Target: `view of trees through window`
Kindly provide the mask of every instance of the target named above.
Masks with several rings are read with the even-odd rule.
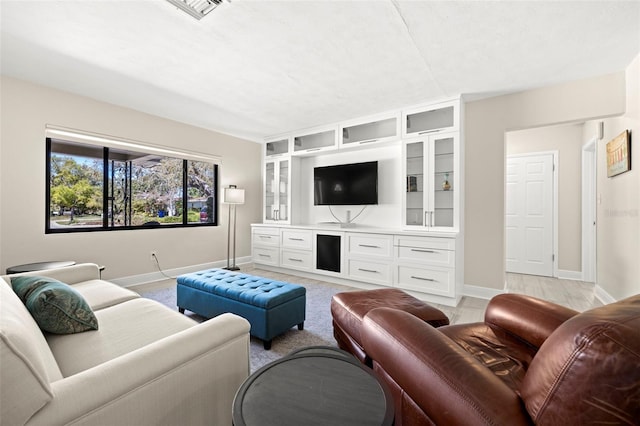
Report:
[[[49,139],[48,201],[49,205],[48,230],[52,232],[93,229],[98,228],[105,229],[175,225],[216,224],[216,191],[217,165],[207,162],[187,160],[146,153],[99,147]]]

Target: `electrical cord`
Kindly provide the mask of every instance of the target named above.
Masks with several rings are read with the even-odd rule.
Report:
[[[367,206],[368,205],[364,205],[358,214],[356,215],[347,222],[345,223],[351,223],[363,213]],[[344,222],[337,217],[334,213],[331,208],[331,205],[328,205],[329,209],[329,210],[331,214],[337,222],[341,224],[346,222]]]
[[[162,269],[159,263],[159,261],[156,254],[154,253],[153,252],[152,256],[157,266],[158,270],[164,277],[172,279],[176,279],[178,277],[171,276],[166,274]]]

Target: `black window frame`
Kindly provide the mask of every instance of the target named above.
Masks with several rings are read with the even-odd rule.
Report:
[[[188,191],[188,162],[195,161],[207,162],[203,160],[196,160],[174,157],[182,160],[182,223],[153,224],[110,226],[108,221],[109,203],[109,147],[102,147],[103,153],[102,158],[103,162],[102,215],[102,225],[87,227],[51,228],[51,221],[51,166],[52,144],[53,138],[46,136],[46,157],[45,202],[45,234],[61,234],[83,232],[97,232],[126,231],[146,229],[169,229],[219,226],[219,196],[220,192],[219,177],[219,165],[213,161],[213,183],[214,190],[212,196],[213,222],[188,222],[189,217],[187,208],[189,196]],[[55,138],[59,142],[67,142],[62,138]],[[69,143],[79,143],[69,141]]]

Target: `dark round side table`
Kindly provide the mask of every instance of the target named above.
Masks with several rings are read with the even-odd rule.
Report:
[[[314,347],[307,350],[298,351],[265,366],[258,370],[245,381],[236,394],[233,405],[233,424],[237,426],[306,425],[306,426],[345,425],[392,425],[394,418],[394,405],[389,391],[376,377],[371,370],[350,355],[338,349]]]
[[[48,261],[44,262],[38,262],[20,265],[13,266],[6,269],[6,275],[19,273],[36,271],[40,270],[61,268],[71,266],[77,263],[74,261]]]

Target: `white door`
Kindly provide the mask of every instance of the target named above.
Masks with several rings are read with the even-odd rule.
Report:
[[[507,156],[506,177],[505,221],[506,225],[506,271],[510,272],[544,276],[553,276],[554,259],[553,254],[553,187],[553,167],[554,161],[553,154],[533,154]]]

